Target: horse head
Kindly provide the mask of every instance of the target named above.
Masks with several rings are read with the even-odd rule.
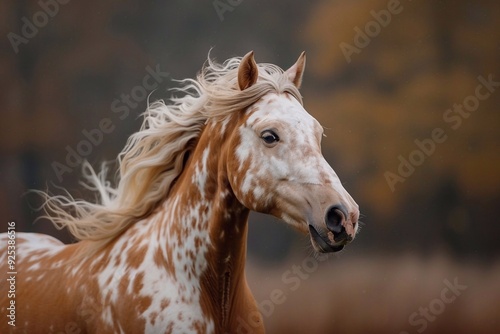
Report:
[[[291,88],[289,92],[280,93],[270,92],[243,110],[243,116],[239,118],[236,129],[229,138],[231,148],[228,152],[227,163],[228,180],[236,197],[243,205],[252,210],[273,215],[305,233],[309,233],[313,248],[319,252],[326,253],[339,251],[354,238],[358,229],[359,208],[357,204],[342,185],[337,175],[324,158],[321,151],[321,140],[324,134],[321,124],[305,110],[301,102],[300,94],[296,93],[300,87],[305,66],[306,55],[302,53],[296,63],[284,72],[283,78]],[[237,83],[239,89],[242,93],[257,86],[262,76],[268,75],[255,63],[253,52],[249,52],[242,60],[238,68]]]

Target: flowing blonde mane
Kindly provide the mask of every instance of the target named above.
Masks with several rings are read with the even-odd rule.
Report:
[[[44,192],[39,192],[45,199],[43,207],[47,217],[59,228],[67,227],[74,237],[79,240],[92,240],[104,243],[114,238],[136,222],[149,216],[162,201],[166,199],[174,182],[182,172],[185,158],[192,150],[203,128],[208,120],[214,118],[222,120],[234,112],[243,110],[270,92],[289,93],[302,103],[301,95],[298,90],[290,81],[282,69],[272,64],[259,64],[259,79],[256,84],[242,91],[238,89],[237,74],[241,58],[236,57],[219,64],[209,59],[196,79],[187,79],[179,81],[181,86],[172,90],[184,95],[180,97],[172,97],[167,105],[162,99],[151,104],[144,114],[144,120],[140,130],[130,136],[126,145],[118,157],[119,168],[116,188],[106,179],[107,169],[104,165],[98,173],[86,161],[83,165],[84,186],[98,194],[96,203],[74,199],[70,194],[51,196]]]

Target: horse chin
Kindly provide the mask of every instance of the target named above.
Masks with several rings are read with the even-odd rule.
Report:
[[[309,230],[311,241],[313,247],[317,252],[324,253],[330,253],[337,252],[341,251],[344,247],[346,243],[340,243],[332,245],[320,235],[320,234],[313,225],[309,224]]]

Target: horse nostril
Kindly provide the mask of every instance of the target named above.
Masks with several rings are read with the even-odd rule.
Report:
[[[335,234],[337,234],[341,233],[344,228],[343,229],[342,223],[345,218],[345,216],[343,208],[341,205],[334,205],[328,209],[325,219],[327,228]]]

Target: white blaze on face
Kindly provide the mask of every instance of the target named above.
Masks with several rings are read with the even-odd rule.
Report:
[[[290,96],[274,94],[268,94],[253,106],[255,110],[251,114],[243,127],[239,129],[241,142],[237,150],[236,155],[240,163],[241,169],[250,158],[250,168],[243,182],[241,191],[245,193],[257,187],[256,181],[264,179],[285,180],[293,182],[321,184],[322,180],[318,166],[321,162],[320,138],[322,134],[322,129],[318,122],[304,110],[300,103]],[[266,147],[260,137],[265,130],[271,130],[279,136],[279,144],[274,147]]]
[[[300,189],[306,186],[320,186],[336,193],[339,201],[350,207],[354,202],[342,185],[336,174],[323,157],[321,151],[321,139],[323,135],[323,130],[321,126],[302,106],[298,101],[288,94],[268,94],[255,103],[245,124],[239,129],[240,143],[236,152],[242,179],[240,183],[240,197],[251,197],[254,203],[243,203],[252,209],[257,209],[264,206],[270,201],[272,196],[276,197],[292,206],[300,202],[307,201]],[[275,146],[267,147],[261,137],[262,133],[269,130],[279,136],[279,141]]]

